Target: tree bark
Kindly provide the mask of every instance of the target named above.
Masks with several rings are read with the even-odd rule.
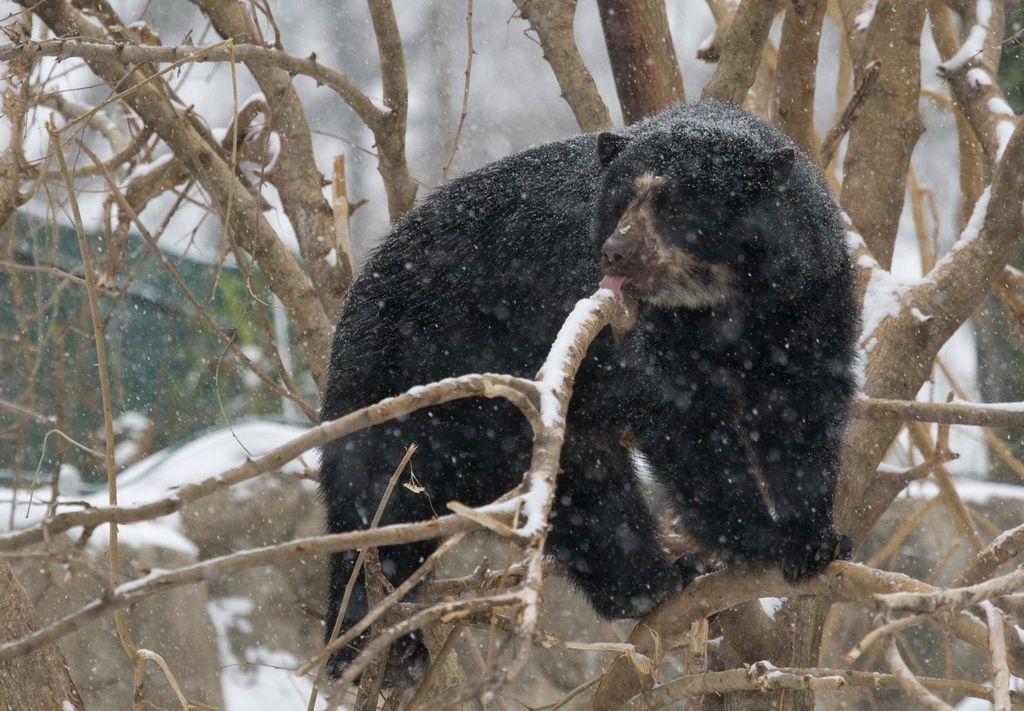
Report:
[[[78,711],[85,708],[69,673],[62,653],[54,643],[28,654],[5,662],[0,662],[0,703],[6,709],[66,709],[65,702]],[[23,638],[39,627],[39,622],[32,604],[9,562],[0,561],[0,643]]]
[[[702,98],[709,98],[741,105],[754,82],[768,35],[778,4],[778,0],[744,0],[737,11],[725,35],[720,52],[720,58],[714,73],[702,92]]]
[[[685,100],[683,84],[668,24],[664,0],[597,0],[601,21],[624,121],[628,125],[661,111]]]
[[[898,222],[904,202],[907,173],[913,148],[924,129],[918,109],[920,90],[920,41],[924,19],[924,3],[920,0],[881,0],[868,29],[862,55],[855,58],[855,73],[858,79],[865,67],[873,61],[880,62],[880,74],[872,91],[868,93],[850,128],[848,149],[844,161],[844,179],[841,202],[875,258],[883,268],[890,269]]]
[[[554,73],[564,98],[571,108],[582,131],[588,132],[611,129],[612,125],[608,110],[601,97],[592,75],[586,66],[576,45],[573,29],[576,0],[515,0],[520,13],[537,35],[545,58]]]
[[[827,4],[826,0],[789,0],[787,4],[780,43],[778,65],[786,69],[778,73],[778,83],[773,120],[777,127],[792,138],[812,160],[818,161],[818,141],[814,126],[814,107],[817,60],[823,20]]]

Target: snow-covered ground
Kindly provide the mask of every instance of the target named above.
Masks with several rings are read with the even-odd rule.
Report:
[[[264,454],[306,431],[301,427],[265,421],[253,421],[214,431],[203,435],[183,446],[157,452],[120,473],[117,478],[117,497],[119,506],[139,505],[166,498],[182,485],[199,482],[243,463],[246,459]],[[195,545],[183,536],[180,515],[176,513],[154,520],[120,525],[118,529],[119,540],[135,547],[155,545],[196,555]],[[22,490],[0,489],[0,530],[6,529],[12,518],[11,506],[14,505],[13,518],[14,528],[21,528],[39,523],[46,512],[46,502],[51,494],[48,486],[31,490]],[[95,506],[108,506],[107,493],[105,489],[83,496],[76,492],[69,492],[60,498]],[[315,467],[315,453],[309,452],[281,468],[286,473],[298,472]],[[236,497],[245,498],[259,485],[259,478],[231,488]],[[100,526],[91,536],[89,545],[106,547],[106,526]],[[63,511],[82,504],[75,503],[58,510]]]
[[[305,428],[272,422],[253,421],[210,432],[181,447],[156,453],[118,475],[118,500],[120,505],[138,505],[167,497],[182,485],[201,481],[243,463],[246,459],[264,454],[305,432]],[[250,600],[240,597],[212,599],[206,609],[217,635],[221,688],[226,711],[276,711],[280,709],[305,708],[312,685],[308,679],[296,677],[292,671],[302,662],[289,652],[262,646],[245,648],[241,658],[231,649],[230,636],[233,627],[244,631],[254,607]],[[118,529],[120,542],[133,548],[158,547],[196,557],[199,552],[194,542],[185,536],[181,516],[176,513],[154,520],[122,525]],[[39,488],[31,491],[18,491],[14,514],[15,526],[19,528],[39,523],[45,513],[49,488]],[[0,527],[7,528],[14,491],[0,487]],[[311,452],[281,467],[285,473],[300,472],[315,465],[316,455]],[[238,500],[250,497],[261,484],[260,477],[232,488],[232,493]],[[71,498],[95,506],[107,506],[106,489],[84,496],[76,494]],[[106,525],[96,529],[89,541],[90,548],[106,550]],[[313,486],[308,480],[294,482],[296,486]]]
[[[313,683],[305,677],[296,677],[293,672],[303,662],[287,651],[269,649],[263,646],[246,648],[243,659],[238,658],[230,643],[230,636],[233,629],[237,628],[244,632],[252,630],[248,618],[253,612],[253,603],[245,597],[225,597],[211,601],[207,609],[217,634],[218,650],[221,666],[221,687],[226,711],[277,711],[281,709],[304,708],[308,701]],[[327,708],[326,700],[321,695],[317,701],[316,709]]]

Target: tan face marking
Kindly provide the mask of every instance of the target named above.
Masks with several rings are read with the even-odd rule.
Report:
[[[692,254],[677,247],[661,237],[659,225],[651,199],[651,190],[666,183],[668,179],[650,174],[645,174],[636,179],[637,195],[629,205],[613,232],[630,244],[629,256],[614,268],[615,273],[629,277],[632,291],[642,300],[660,307],[697,309],[722,304],[737,295],[735,273],[726,265],[702,261]]]
[[[635,193],[639,196],[659,186],[667,184],[668,180],[667,178],[650,173],[644,173],[634,180]]]

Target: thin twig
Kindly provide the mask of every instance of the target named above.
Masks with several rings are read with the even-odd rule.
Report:
[[[340,646],[332,648],[332,644],[337,638],[345,617],[351,597],[366,558],[368,548],[361,548],[359,552],[343,593],[338,612],[329,638],[323,650],[299,670],[299,675],[305,675],[314,664],[319,665],[306,711],[314,711],[319,685],[323,677],[329,655]],[[397,482],[417,449],[416,443],[411,443],[389,479],[370,524],[367,530],[372,530],[377,528]]]
[[[52,147],[65,182],[72,213],[75,230],[83,262],[83,268],[90,314],[92,322],[100,383],[105,441],[105,465],[109,506],[117,506],[116,469],[114,451],[113,417],[108,365],[106,356],[105,341],[97,294],[95,275],[93,271],[90,252],[72,178],[68,169],[57,129],[51,121],[47,125]],[[117,587],[119,556],[118,549],[117,526],[111,523],[108,527],[109,584],[112,589]],[[122,645],[130,660],[135,661],[138,652],[131,638],[124,615],[118,610],[114,616],[117,633]]]
[[[146,662],[151,661],[159,667],[181,707],[182,711],[189,711],[195,707],[189,702],[176,678],[165,659],[160,655],[147,649],[139,649],[134,662],[133,685],[136,711],[142,711],[148,704],[144,703],[143,690]]]
[[[877,595],[879,607],[888,611],[917,612],[954,611],[977,604],[982,601],[1018,592],[1024,587],[1024,566],[1009,574],[967,587],[942,589],[932,592],[901,592]]]
[[[539,422],[536,410],[523,393],[532,390],[534,386],[530,381],[512,376],[474,374],[415,388],[409,392],[389,398],[329,422],[322,423],[267,453],[200,482],[183,485],[171,496],[137,506],[97,507],[88,510],[60,513],[44,524],[0,534],[0,550],[13,550],[76,527],[90,530],[104,523],[129,523],[157,518],[181,510],[185,505],[268,472],[275,471],[291,460],[313,448],[402,415],[450,401],[472,397],[504,397],[509,392],[516,392],[521,398],[510,401],[515,405],[525,407],[528,421]],[[493,390],[494,384],[503,384],[507,388],[497,391]]]
[[[463,127],[468,114],[468,105],[470,93],[470,84],[473,58],[474,54],[473,43],[473,28],[472,24],[473,12],[473,0],[467,0],[466,22],[467,34],[467,59],[464,74],[464,86],[460,116],[457,126],[450,155],[442,170],[442,181],[446,182],[448,178],[448,173],[458,151]]]
[[[820,154],[821,167],[826,168],[830,164],[841,141],[849,129],[864,100],[873,87],[879,77],[881,66],[878,61],[873,61],[864,67],[859,85],[835,124],[830,128],[823,139]]]
[[[168,589],[197,583],[228,573],[266,565],[296,557],[319,555],[374,546],[407,544],[476,529],[477,525],[468,519],[452,515],[422,522],[384,526],[371,531],[361,531],[304,538],[209,559],[169,571],[154,572],[142,578],[122,584],[108,595],[94,601],[56,622],[21,639],[0,643],[0,662],[34,651],[73,632],[110,609],[119,609],[141,601]]]
[[[316,408],[292,389],[281,386],[240,349],[234,339],[227,336],[209,313],[202,303],[194,294],[177,269],[160,248],[155,237],[141,221],[136,211],[126,198],[107,168],[84,143],[79,142],[80,149],[85,152],[100,170],[107,183],[111,195],[140,232],[164,269],[175,283],[179,290],[194,307],[199,317],[226,349],[230,350],[251,372],[276,393],[296,403],[312,422],[318,419]]]

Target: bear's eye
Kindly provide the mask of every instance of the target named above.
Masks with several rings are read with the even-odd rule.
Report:
[[[675,178],[654,190],[651,196],[651,200],[656,209],[665,214],[675,215],[686,210],[686,205],[691,202],[694,190],[693,176],[684,176],[680,178]]]
[[[611,190],[608,202],[614,212],[618,215],[624,213],[633,197],[632,192],[622,187]]]

